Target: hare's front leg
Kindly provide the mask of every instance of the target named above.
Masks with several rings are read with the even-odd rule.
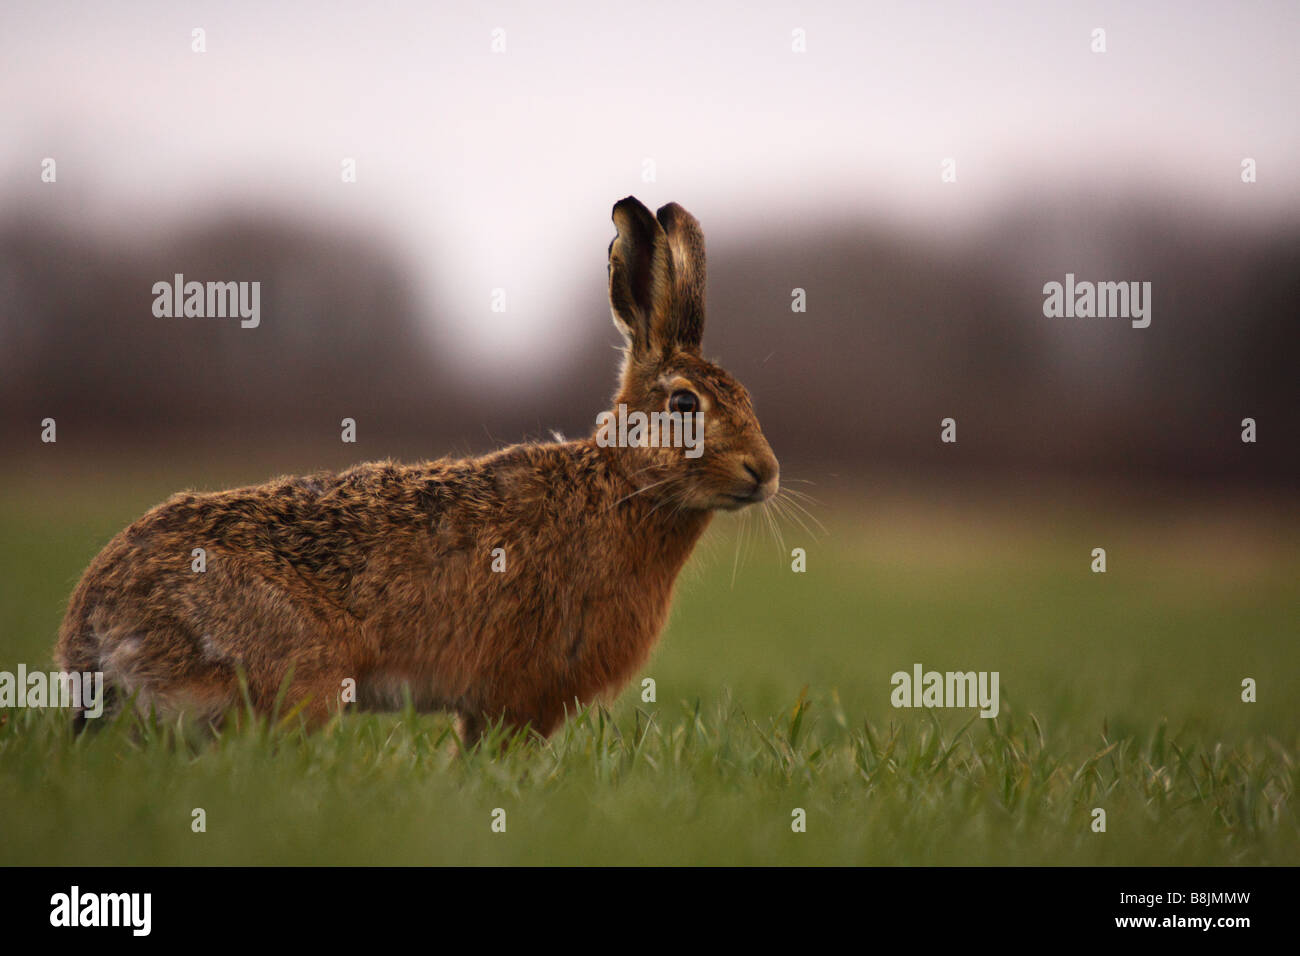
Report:
[[[508,737],[516,733],[532,731],[544,738],[549,737],[564,719],[563,706],[538,705],[525,708],[479,709],[463,709],[458,712],[456,720],[456,730],[464,750],[468,751],[478,744],[489,727],[500,721]]]
[[[471,751],[480,741],[489,723],[483,715],[475,713],[461,713],[456,716],[455,723],[455,729],[459,742],[461,753]]]

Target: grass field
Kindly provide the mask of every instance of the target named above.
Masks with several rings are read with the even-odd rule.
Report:
[[[549,742],[514,746],[502,757],[450,755],[450,721],[437,715],[348,715],[322,733],[249,723],[198,746],[166,727],[118,725],[76,739],[62,711],[0,711],[0,864],[1300,864],[1300,828],[1295,805],[1300,744],[1300,537],[1295,512],[1226,500],[1122,501],[1096,493],[1025,498],[865,486],[814,508],[827,530],[815,538],[787,521],[782,551],[758,520],[719,519],[683,575],[671,621],[644,675],[656,680],[657,702],[642,703],[638,681],[608,706],[580,714]],[[44,482],[14,476],[0,510],[0,670],[47,667],[64,600],[86,563],[114,532],[174,487],[162,476],[116,481],[111,476],[53,490]],[[1001,713],[983,720],[972,710],[893,709],[890,676],[919,662],[927,669],[1000,672]],[[1089,572],[1093,547],[1107,548],[1108,573]],[[807,548],[807,572],[791,572],[789,548]],[[1258,703],[1240,701],[1244,677],[1258,680]],[[1092,809],[1106,810],[1106,833],[1091,832]],[[206,833],[191,832],[192,809],[206,811]],[[806,811],[806,833],[791,832],[794,808]],[[506,833],[490,828],[496,808],[505,810]]]

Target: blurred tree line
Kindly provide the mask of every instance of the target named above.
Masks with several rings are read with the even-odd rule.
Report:
[[[1300,299],[1300,227],[1249,229],[1174,209],[1079,201],[1012,209],[980,230],[942,240],[872,223],[774,221],[763,236],[738,242],[710,229],[707,351],[748,385],[777,455],[848,472],[864,466],[943,474],[1060,471],[1142,480],[1192,478],[1293,485],[1297,471],[1297,303]],[[338,440],[334,425],[346,416],[365,424],[357,457],[457,455],[559,430],[586,434],[612,392],[615,342],[598,270],[574,278],[575,315],[591,325],[583,343],[553,358],[540,386],[467,367],[412,290],[410,265],[385,242],[263,212],[231,216],[155,241],[87,235],[28,214],[8,215],[0,228],[0,435],[10,453],[37,440],[40,419],[56,417],[62,443],[73,432],[165,453],[219,437],[232,446]],[[237,319],[155,318],[151,287],[179,272],[191,280],[261,280],[261,327],[242,331]],[[1068,271],[1080,280],[1152,282],[1152,325],[1136,330],[1124,319],[1048,319],[1042,313],[1044,282],[1063,281]],[[940,420],[957,420],[957,445],[940,443]],[[1258,444],[1239,441],[1244,417],[1258,420]],[[806,312],[791,311],[795,288],[806,290]]]

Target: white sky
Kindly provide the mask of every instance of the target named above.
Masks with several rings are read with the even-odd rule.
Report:
[[[167,222],[241,202],[269,209],[300,207],[377,224],[408,246],[410,262],[476,351],[510,361],[544,341],[550,324],[570,321],[576,282],[602,287],[611,203],[631,192],[653,207],[675,199],[697,214],[712,242],[771,221],[861,214],[938,230],[969,223],[1001,202],[1071,182],[1114,182],[1173,195],[1231,214],[1262,216],[1300,208],[1300,134],[1296,120],[1300,75],[1300,3],[1022,3],[755,4],[690,2],[538,4],[344,3],[6,2],[0,15],[0,195],[50,201],[38,179],[41,156],[59,160],[59,188],[89,221]],[[1244,155],[1259,161],[1259,187],[1243,189],[1237,176]],[[359,184],[339,183],[343,156],[358,159]],[[508,290],[507,316],[487,310],[494,286]],[[958,184],[940,184],[939,161],[956,157]],[[1108,53],[1089,52],[1091,29],[1106,28]],[[207,53],[190,52],[190,30],[207,29]],[[807,54],[789,51],[794,27],[807,30]],[[507,53],[490,53],[491,30],[505,28]],[[657,182],[641,182],[645,157],[656,161]]]

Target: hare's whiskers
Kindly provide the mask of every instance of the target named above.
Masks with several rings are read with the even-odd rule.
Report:
[[[807,494],[800,490],[784,487],[783,490],[788,494],[798,498],[798,499],[818,505],[823,503],[814,496]]]
[[[779,549],[781,555],[783,558],[786,552],[784,538],[777,522],[771,511],[764,504],[762,513],[768,528],[772,535],[774,542]]]
[[[785,504],[786,504],[802,513],[818,526],[822,533],[828,534],[829,532],[825,526],[811,511],[795,498],[785,497]]]
[[[638,527],[665,504],[676,502],[684,503],[684,493],[680,493],[675,497],[670,493],[663,498],[663,499],[646,513],[637,523]],[[680,506],[670,513],[670,517],[675,515],[680,510]],[[665,480],[666,482],[678,476],[673,476]]]
[[[677,476],[669,476],[669,477],[642,487],[631,493],[615,501],[610,507],[611,509],[621,503],[654,488],[673,480]]]
[[[739,563],[741,542],[748,518],[748,513],[742,513],[740,529],[738,529],[736,536],[736,549],[733,561],[733,568],[731,580],[731,587],[734,589],[738,565]]]
[[[779,495],[771,501],[782,517],[799,525],[806,534],[815,538],[816,534],[807,525],[798,514],[789,510],[790,501],[787,499],[782,499]]]

